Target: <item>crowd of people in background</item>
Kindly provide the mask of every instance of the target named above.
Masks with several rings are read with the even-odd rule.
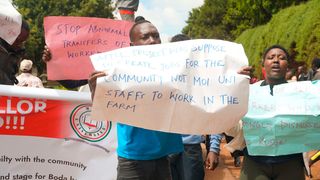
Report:
[[[219,161],[220,142],[223,134],[210,135],[210,147],[205,161],[202,155],[202,149],[200,144],[205,142],[205,135],[184,135],[154,131],[135,127],[122,124],[118,124],[118,179],[160,179],[158,180],[171,179],[177,180],[181,179],[200,180],[204,179],[204,168],[214,170]],[[297,67],[289,69],[289,64],[292,62],[286,49],[281,46],[276,45],[268,48],[264,53],[262,65],[266,73],[262,81],[255,77],[252,72],[252,68],[246,67],[240,70],[242,74],[250,75],[251,79],[250,84],[260,82],[261,86],[270,85],[276,85],[294,81],[299,81],[320,80],[320,58],[315,58],[312,62],[311,67],[308,71],[305,63]],[[244,150],[231,155],[234,157],[234,165],[239,168],[241,164],[240,156],[244,156],[244,161],[242,166],[241,177],[242,180],[250,180],[260,176],[263,179],[305,179],[304,170],[301,153],[282,156],[250,156],[245,148]],[[27,59],[22,60],[24,56],[23,42],[27,40],[30,29],[24,20],[21,27],[21,33],[12,45],[0,38],[0,84],[44,88],[40,79],[32,74],[33,62]],[[159,44],[161,43],[160,35],[156,27],[150,22],[140,16],[130,30],[130,38],[132,46]],[[135,17],[133,13],[137,10],[139,1],[124,2],[118,2],[119,7],[119,11],[123,20],[134,21]],[[70,88],[78,87],[89,83],[94,94],[96,78],[107,75],[104,72],[94,72],[88,80],[72,81],[74,80],[58,81],[63,85]],[[180,34],[171,38],[171,42],[186,40],[191,38]],[[46,63],[51,58],[49,49],[45,47],[43,59]],[[275,67],[280,70],[275,72],[271,69]],[[21,73],[17,73],[20,68]]]
[[[299,65],[295,68],[288,68],[286,75],[286,79],[290,82],[297,81],[302,81],[315,80],[319,80],[320,78],[320,72],[319,74],[320,68],[320,58],[314,58],[311,64],[311,67],[308,71],[306,65],[304,62],[300,65]]]

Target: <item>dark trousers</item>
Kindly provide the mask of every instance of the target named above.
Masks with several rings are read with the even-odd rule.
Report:
[[[243,156],[243,152],[239,150],[235,150],[232,154],[231,152],[231,156],[235,158],[241,156]],[[233,139],[233,137],[231,136],[229,136],[225,134],[224,135],[227,143],[231,142]]]
[[[179,153],[175,154],[172,154],[167,157],[169,157],[170,165],[171,170],[172,180],[182,180],[186,179],[184,177],[183,160],[183,153]]]
[[[305,178],[304,167],[303,163],[300,158],[293,159],[282,163],[270,164],[268,164],[258,163],[246,156],[244,156],[243,166],[242,167],[240,175],[240,180],[304,180]]]
[[[117,179],[118,180],[172,180],[171,175],[168,158],[166,157],[161,158],[153,160],[132,160],[124,158],[118,157]]]
[[[202,155],[202,149],[200,144],[194,144],[186,145],[185,143],[184,147],[183,158],[184,176],[185,180],[203,180],[205,175],[204,168],[204,161]]]

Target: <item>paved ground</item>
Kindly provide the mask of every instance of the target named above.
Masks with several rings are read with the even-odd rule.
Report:
[[[213,171],[206,170],[206,173],[205,180],[239,180],[240,172],[241,167],[234,167],[234,165],[233,158],[231,157],[229,152],[224,148],[223,147],[225,143],[223,139],[221,146],[220,163],[218,167]],[[320,180],[320,160],[311,167],[312,175],[313,173],[313,178],[305,178],[308,180]],[[310,157],[312,154],[314,153],[310,153]]]

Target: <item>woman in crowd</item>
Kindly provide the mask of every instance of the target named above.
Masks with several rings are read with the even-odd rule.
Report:
[[[301,180],[305,179],[304,167],[302,153],[292,154],[277,156],[257,156],[249,155],[247,150],[245,147],[244,152],[244,159],[240,177],[241,180],[287,180],[292,179],[297,180]],[[270,94],[273,95],[273,87],[280,84],[287,83],[286,78],[286,74],[288,66],[290,62],[289,56],[287,50],[281,46],[275,45],[268,48],[265,52],[263,56],[263,60],[262,64],[266,72],[266,76],[264,81],[262,81],[260,86],[270,86]]]

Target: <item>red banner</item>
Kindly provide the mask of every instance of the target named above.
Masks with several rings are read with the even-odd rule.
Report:
[[[0,175],[0,179],[85,179],[116,179],[116,172],[117,158],[116,151],[117,145],[116,130],[115,125],[108,121],[95,121],[91,120],[91,104],[90,93],[26,87],[8,86],[0,85]]]

